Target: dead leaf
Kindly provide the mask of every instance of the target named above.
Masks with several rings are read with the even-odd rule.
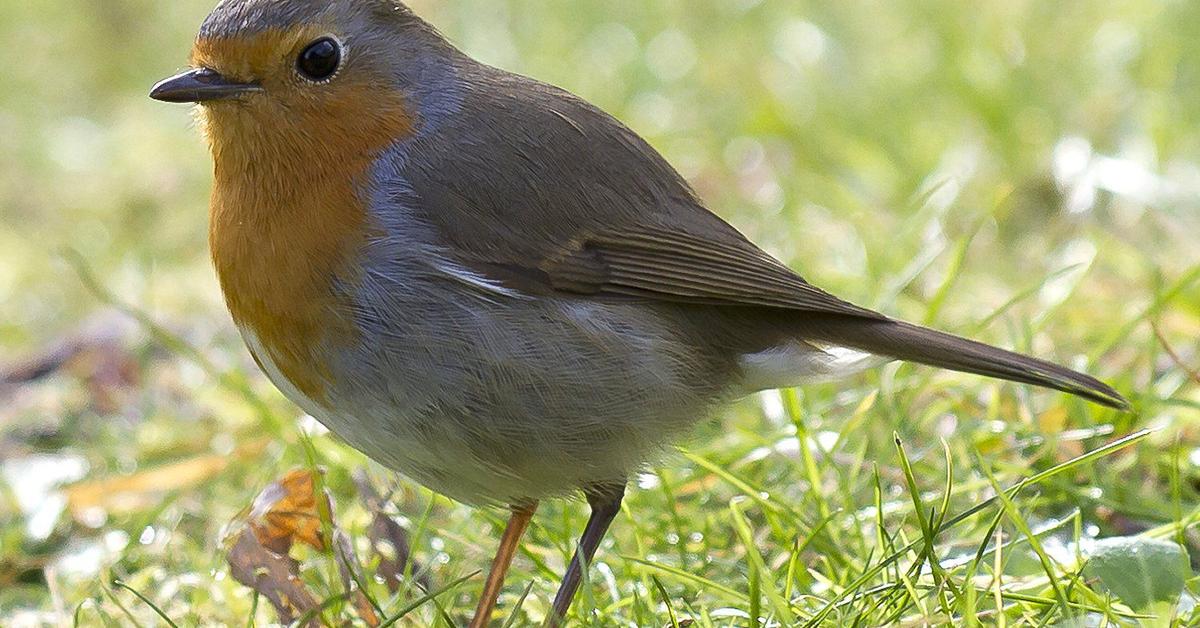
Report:
[[[401,588],[411,556],[408,533],[398,522],[384,511],[384,500],[375,488],[365,470],[360,469],[352,476],[363,502],[372,513],[372,521],[368,529],[368,535],[372,552],[379,558],[375,573],[381,577],[391,593],[395,594]],[[410,569],[412,574],[423,573],[415,562]],[[427,588],[429,583],[418,575],[418,582]]]
[[[354,551],[350,538],[343,530],[335,527],[333,532],[335,549],[340,576],[354,606],[356,612],[366,625],[372,628],[379,626],[381,621],[373,605],[359,585],[363,581],[363,570]]]
[[[86,384],[89,392],[89,401],[98,412],[111,414],[127,403],[126,399],[137,386],[140,378],[140,362],[130,349],[137,335],[129,320],[113,312],[108,312],[93,317],[73,332],[49,343],[30,355],[18,361],[0,366],[0,384],[9,385],[0,389],[0,395],[7,389],[10,393],[16,385],[32,383],[63,370]]]
[[[298,564],[287,555],[297,541],[323,552],[330,550],[327,535],[332,537],[332,551],[345,592],[357,615],[366,626],[375,627],[381,623],[379,612],[360,585],[365,585],[363,569],[354,551],[350,537],[338,527],[332,516],[334,509],[332,496],[327,490],[322,494],[317,491],[318,472],[307,469],[295,469],[269,485],[256,497],[247,517],[248,529],[240,534],[252,536],[255,542],[266,552],[287,560],[292,575],[298,574]],[[268,592],[258,587],[272,587],[275,576],[270,579],[252,584],[239,580],[263,594]],[[270,558],[260,553],[255,557],[261,561]],[[280,621],[288,622],[281,610]],[[319,507],[323,498],[325,506],[324,512]],[[232,551],[230,557],[231,565],[234,558]],[[239,545],[246,542],[239,538]]]
[[[139,385],[141,377],[141,366],[137,359],[123,346],[116,344],[102,344],[87,348],[72,358],[67,365],[67,370],[85,383],[90,394],[90,402],[97,412],[104,414],[114,413],[129,403],[129,399]]]
[[[251,457],[261,453],[269,441],[264,439],[242,445],[229,455],[204,455],[136,472],[132,474],[79,482],[68,486],[64,490],[70,511],[77,520],[84,521],[86,513],[97,508],[110,512],[124,513],[135,512],[160,501],[163,494],[198,485],[222,472],[235,460]]]
[[[57,341],[35,354],[9,364],[0,367],[0,383],[10,384],[27,383],[43,378],[61,369],[64,365],[81,351],[83,347],[75,338]]]
[[[227,556],[231,575],[236,581],[266,597],[276,609],[281,623],[287,625],[310,613],[314,615],[303,625],[315,628],[322,626],[315,612],[319,605],[299,577],[299,563],[288,556],[275,553],[261,544],[251,529],[245,529],[240,533],[237,541]]]
[[[307,469],[297,469],[288,473],[281,479],[267,486],[254,500],[249,517],[249,523],[262,546],[281,554],[287,554],[296,540],[320,551],[327,550],[327,545],[323,534],[321,517],[317,507],[314,471]]]
[[[710,473],[706,473],[681,485],[675,489],[675,495],[678,497],[689,497],[698,494],[708,492],[715,486],[720,483],[720,478]]]

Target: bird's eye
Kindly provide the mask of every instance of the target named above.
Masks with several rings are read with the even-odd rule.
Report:
[[[342,48],[337,41],[328,37],[316,40],[306,47],[300,54],[297,60],[297,68],[300,74],[305,78],[315,82],[325,81],[331,78],[337,71],[340,65],[342,56]]]

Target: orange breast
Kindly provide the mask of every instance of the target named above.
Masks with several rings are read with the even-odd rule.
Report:
[[[252,330],[270,356],[255,356],[261,362],[270,359],[297,389],[315,401],[324,402],[324,384],[330,379],[320,348],[353,341],[353,324],[343,316],[349,309],[339,301],[332,288],[338,280],[353,282],[355,271],[351,263],[365,236],[365,210],[346,185],[322,185],[304,197],[270,197],[243,183],[233,185],[219,184],[214,188],[210,232],[212,254],[227,304],[236,323]]]
[[[214,154],[215,179],[211,205],[210,240],[213,259],[229,309],[238,325],[253,331],[269,356],[256,356],[260,363],[268,358],[297,390],[325,406],[327,385],[335,375],[329,371],[324,349],[357,341],[349,305],[333,291],[338,282],[352,286],[361,270],[354,265],[370,231],[366,205],[361,193],[374,160],[384,148],[410,131],[411,122],[398,95],[373,93],[350,85],[319,100],[306,101],[304,107],[282,105],[266,95],[260,102],[214,106],[204,111],[204,125]]]

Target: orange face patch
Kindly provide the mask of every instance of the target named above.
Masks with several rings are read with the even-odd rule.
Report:
[[[211,202],[210,242],[214,263],[230,310],[236,322],[254,331],[273,363],[297,389],[318,403],[324,402],[325,384],[331,377],[320,349],[357,340],[353,323],[347,316],[352,304],[342,302],[332,289],[339,282],[353,284],[359,270],[353,265],[369,234],[367,209],[361,193],[373,162],[384,148],[411,133],[413,123],[402,94],[379,77],[343,72],[327,84],[307,84],[292,75],[292,52],[325,32],[313,27],[290,33],[266,32],[247,42],[199,41],[192,61],[238,80],[260,80],[267,90],[240,102],[219,103],[201,108],[202,123],[215,159],[215,179]]]

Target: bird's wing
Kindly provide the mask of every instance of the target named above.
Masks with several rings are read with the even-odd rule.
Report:
[[[734,228],[706,209],[679,174],[647,143],[615,119],[560,89],[481,66],[465,68],[466,95],[457,112],[438,127],[436,138],[416,140],[394,165],[400,179],[390,186],[390,212],[432,230],[432,240],[451,261],[506,289],[507,293],[554,294],[762,308],[805,314],[788,318],[796,336],[894,358],[1060,389],[1120,409],[1128,404],[1115,390],[1094,378],[1057,365],[893,319],[843,301],[815,287],[749,241]]]
[[[882,315],[857,307],[813,286],[704,207],[678,173],[646,142],[610,116],[565,92],[532,80],[484,69],[457,116],[440,126],[436,140],[418,148],[407,162],[405,187],[416,197],[410,211],[435,230],[438,242],[445,245],[454,262],[517,290],[738,306],[763,306],[882,319]]]
[[[714,238],[658,226],[635,225],[602,230],[592,234],[582,234],[570,240],[568,245],[541,260],[537,266],[554,289],[570,293],[623,296],[720,305],[761,306],[879,318],[878,314],[841,300],[816,287],[745,239]]]

